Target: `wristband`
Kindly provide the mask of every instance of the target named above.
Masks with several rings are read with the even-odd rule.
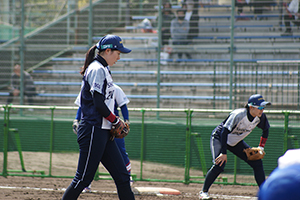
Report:
[[[117,116],[116,120],[117,118],[116,122],[112,123],[112,125],[115,125],[119,123],[120,120]]]
[[[267,140],[267,138],[265,138],[261,137],[260,141],[259,146],[264,148],[265,144]]]
[[[107,117],[104,118],[106,119],[112,123],[116,120],[116,116],[112,113],[109,113],[111,114]]]

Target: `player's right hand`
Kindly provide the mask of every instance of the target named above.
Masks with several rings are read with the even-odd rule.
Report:
[[[215,159],[215,163],[220,166],[222,166],[225,161],[226,164],[227,160],[227,154],[222,154],[222,153]]]
[[[78,130],[79,123],[77,119],[76,118],[73,122],[72,129],[73,127],[73,131],[76,135],[77,134],[77,130]]]

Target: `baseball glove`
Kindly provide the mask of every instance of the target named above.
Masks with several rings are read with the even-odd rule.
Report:
[[[114,138],[123,138],[128,135],[130,129],[129,128],[129,124],[128,122],[124,122],[123,120],[118,117],[117,116],[118,120],[114,125],[113,123],[111,130],[110,129],[111,138],[109,139],[114,140]]]
[[[254,161],[255,160],[263,159],[263,158],[265,154],[265,152],[261,149],[257,147],[251,147],[253,148],[249,148],[242,150],[246,153],[248,160]]]

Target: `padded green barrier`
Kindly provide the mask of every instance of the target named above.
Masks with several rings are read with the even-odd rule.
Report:
[[[184,167],[185,163],[185,155],[186,125],[183,120],[155,120],[148,123],[146,118],[145,127],[144,161],[154,162]],[[10,116],[10,128],[17,128],[19,132],[22,147],[22,151],[45,152],[49,152],[50,146],[50,118],[26,117],[19,117]],[[64,119],[54,118],[54,125],[53,152],[78,152],[77,136],[72,131],[72,118],[68,119]],[[283,153],[283,139],[284,127],[280,126],[272,127],[272,121],[270,120],[271,125],[269,137],[265,146],[266,155],[263,161],[267,175],[277,166],[277,160]],[[140,119],[135,119],[131,124],[131,132],[126,138],[126,148],[131,159],[139,160],[141,156],[141,126]],[[212,160],[209,143],[211,132],[219,122],[221,120],[217,120],[209,125],[202,124],[192,125],[192,132],[196,132],[201,134],[207,169],[211,167]],[[201,169],[201,163],[196,139],[193,135],[191,138],[191,168]],[[261,134],[261,130],[257,128],[244,140],[251,146],[258,146]],[[237,174],[251,174],[252,170],[247,164],[238,159],[238,163]],[[229,152],[227,165],[225,169],[227,173],[233,173],[234,169],[234,155]],[[13,135],[9,134],[9,151],[16,151],[17,149]],[[289,127],[289,135],[293,135],[300,138],[300,127]],[[294,148],[295,143],[292,139],[288,139],[288,148]],[[0,138],[3,138],[3,129],[0,129]],[[3,143],[1,139],[0,146],[0,150],[3,151]],[[3,124],[3,118],[0,118],[0,123]]]

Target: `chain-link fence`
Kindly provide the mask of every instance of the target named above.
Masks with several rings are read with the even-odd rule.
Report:
[[[230,110],[204,109],[131,109],[129,110],[130,120],[130,133],[126,138],[126,150],[133,165],[132,173],[137,180],[150,180],[189,182],[204,182],[204,176],[212,165],[212,158],[210,150],[210,136],[215,127],[219,125],[229,114]],[[6,112],[0,111],[0,122],[6,125],[0,131],[1,142],[0,146],[2,150],[0,158],[2,176],[10,175],[52,177],[73,177],[75,172],[78,158],[78,151],[77,136],[73,133],[72,123],[77,107],[31,106],[8,106],[0,105]],[[266,155],[263,160],[266,175],[270,174],[277,166],[277,159],[288,149],[299,148],[299,111],[267,110],[265,112],[271,125],[268,140],[265,147]],[[224,173],[218,182],[255,184],[251,168],[244,162],[235,158],[232,153],[228,151],[228,160]],[[261,129],[257,128],[243,140],[253,147],[258,146],[262,132]],[[108,174],[102,166],[100,172]]]
[[[188,1],[182,2],[170,1],[171,5],[168,9],[164,1],[147,1],[127,0],[109,1],[50,0],[44,1],[16,0],[10,1],[4,0],[1,7],[0,62],[2,71],[0,75],[0,103],[6,103],[8,98],[12,94],[11,79],[13,68],[17,63],[32,76],[37,93],[33,98],[36,105],[73,105],[74,100],[80,89],[81,78],[79,71],[84,62],[86,51],[104,35],[108,33],[119,35],[123,38],[125,46],[132,49],[132,53],[125,55],[121,55],[121,59],[111,68],[114,81],[119,84],[131,100],[130,107],[204,108],[234,108],[239,107],[246,102],[248,97],[254,93],[261,93],[265,98],[273,103],[273,109],[299,109],[299,69],[298,58],[300,50],[296,27],[292,24],[294,35],[286,37],[279,34],[284,30],[282,4],[276,1],[268,2],[258,2],[243,5],[243,13],[240,12],[240,5],[235,8],[234,17],[233,49],[231,49],[231,2],[223,1]],[[171,22],[176,23],[177,10],[182,8],[187,10],[185,17],[189,20],[189,31],[186,38],[181,39],[185,44],[174,43],[174,39],[170,31]],[[28,97],[24,91],[14,97],[13,104],[28,104]],[[161,9],[162,23],[159,27],[159,5],[165,6]],[[233,54],[233,63],[230,62],[230,54]],[[281,62],[271,62],[277,60],[285,60]],[[172,15],[166,17],[166,12]]]

